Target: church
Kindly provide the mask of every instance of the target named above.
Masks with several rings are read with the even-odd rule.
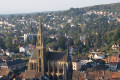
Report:
[[[51,52],[50,51],[46,51],[46,48],[44,44],[43,38],[42,25],[41,21],[41,17],[39,17],[39,22],[40,22],[38,31],[37,36],[36,49],[35,49],[33,54],[31,56],[28,63],[28,70],[26,71],[33,71],[31,70],[38,72],[39,72],[44,76],[48,76],[49,78],[49,80],[72,80],[72,66],[71,59],[69,55],[69,50],[67,53],[63,52],[59,52],[55,51]]]

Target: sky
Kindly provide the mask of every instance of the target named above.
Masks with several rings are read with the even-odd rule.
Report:
[[[0,0],[0,14],[9,14],[24,13],[31,13],[36,12],[51,11],[56,11],[63,10],[67,10],[71,8],[80,8],[90,6],[104,4],[115,3],[120,2],[120,0]]]

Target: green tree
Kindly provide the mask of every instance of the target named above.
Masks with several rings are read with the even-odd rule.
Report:
[[[65,36],[59,36],[57,42],[60,48],[64,50],[66,49],[66,40]]]
[[[4,45],[3,38],[0,38],[0,47],[3,48],[4,48]]]
[[[33,36],[33,40],[30,42],[35,45],[36,45],[37,37],[38,36]]]
[[[12,38],[9,36],[8,35],[5,39],[5,47],[11,50],[12,48]]]

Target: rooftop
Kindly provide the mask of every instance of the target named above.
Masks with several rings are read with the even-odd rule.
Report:
[[[30,71],[26,71],[23,76],[23,79],[30,79],[39,78],[43,76],[43,74],[39,72],[37,72],[34,70],[28,70]]]

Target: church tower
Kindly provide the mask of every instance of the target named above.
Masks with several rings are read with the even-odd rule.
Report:
[[[45,69],[46,57],[45,53],[46,54],[45,52],[45,48],[43,42],[42,30],[41,17],[39,17],[39,23],[40,21],[39,28],[37,36],[36,50],[37,58],[37,72],[43,72],[41,73],[45,74]]]

